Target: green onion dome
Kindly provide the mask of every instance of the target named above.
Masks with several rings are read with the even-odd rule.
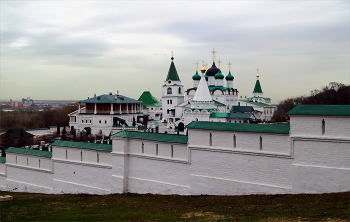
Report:
[[[195,75],[192,76],[192,79],[195,80],[200,80],[201,78],[201,77],[198,73],[198,71],[196,71]]]
[[[218,73],[213,77],[216,79],[224,79],[224,75],[222,74],[220,69],[219,68]]]
[[[225,79],[228,80],[232,80],[230,81],[234,80],[234,77],[232,76],[230,70],[229,73],[226,77]]]
[[[205,76],[206,81],[208,81],[208,75],[206,73]]]

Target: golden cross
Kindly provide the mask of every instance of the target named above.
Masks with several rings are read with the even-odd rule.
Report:
[[[259,68],[257,68],[257,74],[259,74]]]
[[[198,65],[199,65],[198,61],[195,63],[196,67],[196,71],[198,71]]]
[[[211,50],[211,52],[213,55],[213,62],[215,62],[215,55],[217,51],[214,50],[214,47],[212,52]]]
[[[220,68],[221,63],[220,58],[217,63],[218,63],[218,64],[219,70]]]
[[[172,54],[172,58],[173,56],[173,51],[171,52]]]
[[[202,67],[204,67],[205,63],[206,62],[202,61]]]
[[[207,69],[208,63],[207,65],[206,61],[204,66],[207,71]]]
[[[228,64],[227,64],[229,67],[229,72],[232,64],[231,62],[230,64],[230,60]]]

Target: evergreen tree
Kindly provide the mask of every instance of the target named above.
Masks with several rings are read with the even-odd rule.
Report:
[[[135,126],[136,124],[135,117],[133,117],[133,120],[132,125]]]

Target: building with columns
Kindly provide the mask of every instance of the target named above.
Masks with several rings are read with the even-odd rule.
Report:
[[[141,101],[135,100],[122,95],[109,93],[108,95],[95,96],[91,98],[84,100],[78,102],[78,110],[68,114],[69,118],[69,124],[71,131],[76,130],[78,134],[81,131],[86,130],[90,130],[91,134],[102,135],[108,136],[114,131],[120,128],[124,125],[124,127],[132,126],[134,119],[137,123],[143,116],[143,102]]]

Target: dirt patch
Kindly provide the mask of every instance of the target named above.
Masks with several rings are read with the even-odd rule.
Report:
[[[189,212],[182,215],[181,218],[184,218],[201,217],[200,219],[203,220],[213,221],[222,220],[226,217],[222,215],[213,214],[215,213],[211,212]]]

